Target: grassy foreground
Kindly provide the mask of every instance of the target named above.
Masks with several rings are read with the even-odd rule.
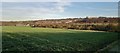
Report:
[[[45,28],[38,28],[24,27],[8,26],[3,26],[2,29],[2,47],[3,45],[2,50],[5,51],[97,51],[102,48],[103,48],[109,44],[117,40],[118,40],[118,34],[113,32],[99,32],[87,30],[88,31],[76,30],[61,29]]]

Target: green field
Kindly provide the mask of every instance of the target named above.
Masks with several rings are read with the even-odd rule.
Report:
[[[118,40],[118,33],[112,32],[99,32],[87,30],[86,31],[84,30],[75,30],[61,29],[45,28],[38,28],[24,27],[8,26],[3,26],[2,29],[2,47],[3,45],[2,50],[5,51],[98,51],[98,50],[103,48],[109,44],[110,44],[115,41]]]

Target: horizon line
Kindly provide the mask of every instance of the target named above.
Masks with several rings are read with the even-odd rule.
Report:
[[[97,18],[101,17],[112,18],[118,18],[120,16],[86,16],[84,17],[67,17],[55,18],[51,18],[39,19],[33,19],[21,20],[3,20],[1,19],[0,21],[30,21],[43,20],[51,20],[64,19],[70,19],[79,18],[83,18],[83,19],[87,17],[88,18]]]

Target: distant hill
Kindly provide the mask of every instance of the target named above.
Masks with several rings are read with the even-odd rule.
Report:
[[[53,19],[41,20],[27,21],[13,21],[5,22],[7,21],[0,22],[1,23],[3,24],[0,24],[0,25],[5,26],[25,26],[38,27],[42,27],[47,28],[45,27],[50,28],[60,28],[75,29],[90,30],[106,30],[104,31],[108,30],[108,27],[110,31],[112,29],[110,28],[111,26],[114,28],[117,28],[118,25],[119,27],[119,22],[120,18],[116,17],[87,17],[85,18],[75,18],[61,19]],[[95,29],[97,28],[101,28],[99,27],[104,27],[101,29]],[[116,26],[116,27],[114,27],[112,26]]]

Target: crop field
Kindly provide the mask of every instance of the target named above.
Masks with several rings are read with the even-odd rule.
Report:
[[[5,51],[98,51],[98,50],[103,48],[115,41],[118,40],[118,33],[112,32],[103,32],[88,30],[78,30],[62,29],[46,28],[38,28],[26,27],[18,26],[20,27],[16,26],[3,26],[2,29],[2,47],[3,45],[2,50]]]

